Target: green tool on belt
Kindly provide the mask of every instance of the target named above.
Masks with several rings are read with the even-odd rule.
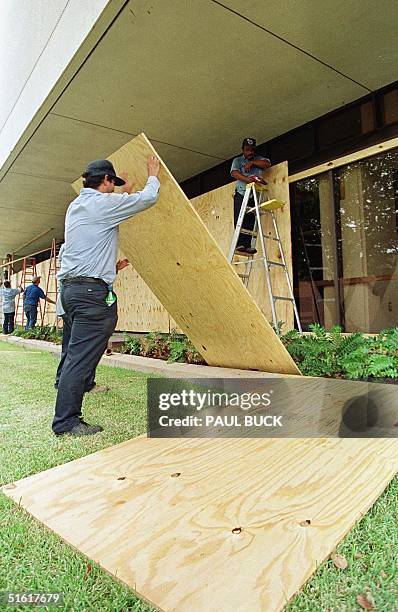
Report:
[[[110,307],[111,306],[116,302],[116,296],[113,292],[113,285],[108,285],[108,293],[105,299],[106,304]]]

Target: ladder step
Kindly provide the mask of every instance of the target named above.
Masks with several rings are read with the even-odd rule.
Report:
[[[257,232],[249,230],[242,228],[241,227],[240,233],[243,234],[247,235],[256,236],[258,235]]]
[[[272,199],[259,204],[259,208],[266,211],[271,211],[279,209],[284,207],[285,203],[280,201],[276,199]]]
[[[268,265],[271,266],[279,266],[285,268],[286,268],[285,264],[278,262],[272,261],[268,261]]]
[[[294,302],[294,300],[295,299],[286,297],[280,296],[273,296],[273,299],[274,301],[279,300]]]
[[[239,274],[237,275],[241,278],[249,278],[250,275],[248,274]]]
[[[248,265],[249,263],[252,264],[258,261],[264,261],[265,257],[257,257],[259,258],[255,258],[248,260],[250,261],[242,261],[232,262],[232,265]],[[250,257],[250,255],[247,255],[247,257]],[[239,254],[238,252],[237,254]]]

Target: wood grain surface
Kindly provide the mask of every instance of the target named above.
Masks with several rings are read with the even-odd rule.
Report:
[[[216,242],[163,162],[159,177],[161,185],[160,196],[155,206],[122,224],[120,228],[120,249],[162,304],[210,365],[284,373],[299,373],[298,368],[272,329],[270,325],[226,259]],[[146,162],[148,155],[157,153],[142,133],[109,157],[119,173],[123,170],[131,171],[138,185],[144,185],[146,180]],[[78,191],[79,181],[72,186]]]
[[[278,611],[295,594],[353,525],[371,506],[397,471],[398,447],[395,440],[387,439],[149,439],[140,437],[3,487],[4,492],[65,540],[135,590],[143,598],[162,610],[183,612],[200,611],[229,612]]]

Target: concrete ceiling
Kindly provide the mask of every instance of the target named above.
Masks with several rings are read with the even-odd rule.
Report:
[[[174,0],[167,9],[163,0],[131,0],[93,51],[19,155],[0,184],[0,210],[3,222],[0,228],[0,256],[11,251],[52,226],[54,231],[23,250],[28,253],[46,247],[52,234],[62,239],[64,212],[74,196],[70,184],[82,171],[87,161],[106,156],[143,130],[179,181],[215,165],[237,153],[242,137],[253,134],[261,143],[396,80],[398,55],[394,31],[398,16],[398,2],[385,0],[382,11],[376,2],[351,0],[290,0],[277,4],[268,0],[223,0]]]

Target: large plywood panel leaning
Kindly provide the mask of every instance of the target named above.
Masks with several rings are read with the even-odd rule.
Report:
[[[214,239],[165,165],[161,162],[160,178],[161,188],[158,202],[150,209],[123,223],[120,228],[120,249],[182,330],[188,336],[210,365],[293,374],[300,373],[296,365],[227,260]],[[158,153],[142,133],[109,157],[119,172],[123,170],[129,171],[139,185],[144,185],[146,180],[146,161],[149,155]],[[78,180],[73,186],[78,191],[80,184]]]

